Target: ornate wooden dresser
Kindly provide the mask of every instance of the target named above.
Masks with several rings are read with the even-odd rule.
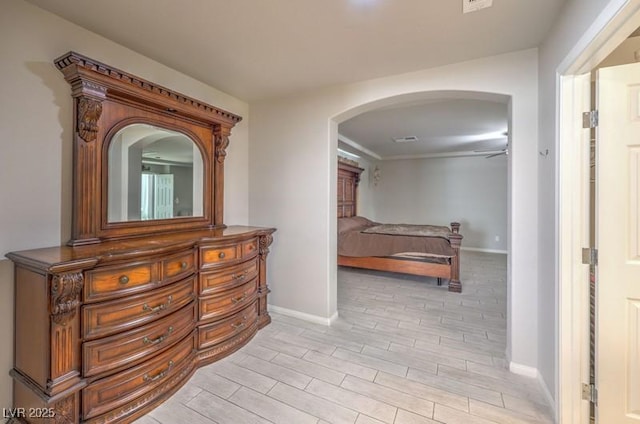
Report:
[[[48,423],[109,422],[130,422],[159,404],[186,382],[197,367],[225,356],[242,346],[262,327],[268,324],[266,260],[274,228],[223,225],[223,168],[231,127],[241,118],[72,52],[55,61],[71,86],[75,106],[73,236],[68,245],[11,253],[7,255],[15,264],[15,324],[14,407],[11,412],[19,421]],[[183,150],[192,165],[180,162],[175,146],[188,146]],[[157,181],[161,188],[145,189],[145,181]],[[188,181],[187,189],[178,189]],[[127,194],[117,194],[123,187]]]

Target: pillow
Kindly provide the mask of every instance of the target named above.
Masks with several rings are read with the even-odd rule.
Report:
[[[345,232],[350,231],[361,228],[369,227],[377,224],[364,217],[354,216],[355,217],[343,218],[338,218],[338,234]]]

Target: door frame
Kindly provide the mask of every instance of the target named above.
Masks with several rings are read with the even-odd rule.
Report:
[[[557,302],[557,361],[558,367],[556,381],[557,423],[585,424],[589,422],[589,403],[582,400],[582,383],[589,383],[589,352],[588,293],[589,267],[582,264],[582,248],[589,246],[589,203],[588,191],[589,167],[585,157],[588,152],[588,130],[583,130],[581,117],[590,101],[590,78],[583,76],[589,73],[634,30],[640,26],[640,0],[612,0],[587,30],[557,69],[556,78],[557,95],[556,104],[557,117],[556,140],[557,161],[556,165],[557,197],[556,201],[558,269]]]

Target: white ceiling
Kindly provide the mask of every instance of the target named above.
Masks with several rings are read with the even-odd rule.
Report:
[[[340,141],[339,146],[343,150],[376,159],[396,159],[474,154],[474,151],[500,151],[506,147],[508,126],[508,98],[496,96],[491,100],[474,98],[470,92],[467,98],[442,98],[416,103],[403,104],[364,113],[339,124]],[[419,139],[414,142],[395,143],[393,138],[414,136]]]
[[[396,74],[539,46],[564,0],[493,0],[493,7],[463,15],[461,0],[184,0],[120,0],[98,1],[74,0],[28,0],[34,4],[221,90],[247,101],[286,95],[305,90]],[[79,52],[90,56],[92,52]]]
[[[27,0],[66,19],[241,99],[248,101],[281,96],[328,86],[412,71],[539,46],[565,0],[493,0],[493,7],[462,15],[462,0],[181,0],[121,0],[99,1],[73,0]],[[368,149],[375,158],[399,158],[436,155],[505,148],[506,138],[489,138],[486,134],[507,131],[507,107],[505,99],[480,99],[470,96],[466,99],[442,98],[369,112],[341,124],[339,128],[341,135]],[[420,141],[413,143],[392,143],[391,137],[418,136]],[[346,150],[353,147],[340,143]],[[79,52],[90,56],[92,52]]]

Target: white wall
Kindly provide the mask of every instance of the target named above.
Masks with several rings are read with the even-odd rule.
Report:
[[[2,80],[0,87],[0,203],[0,258],[9,251],[54,245],[66,242],[70,236],[71,217],[72,103],[69,85],[53,64],[54,59],[72,50],[243,116],[245,120],[234,128],[226,162],[225,222],[246,224],[248,220],[248,108],[247,104],[134,52],[72,24],[21,0],[3,0],[0,15],[0,73]],[[11,385],[8,372],[12,365],[13,314],[12,309],[13,288],[11,264],[7,261],[0,261],[0,336],[5,344],[0,353],[0,407],[9,407],[11,403]]]
[[[364,169],[360,176],[360,181],[358,186],[357,201],[357,214],[368,218],[374,220],[376,215],[376,212],[374,204],[376,189],[372,176],[375,166],[379,166],[379,161],[365,159],[365,158],[357,158],[358,166]]]
[[[557,327],[558,323],[557,302],[558,268],[557,223],[557,177],[558,167],[563,165],[557,162],[557,101],[558,95],[557,72],[560,65],[575,47],[583,35],[603,10],[613,4],[624,2],[617,0],[568,0],[540,49],[539,68],[539,97],[540,105],[539,136],[539,151],[549,150],[549,154],[546,158],[538,157],[538,213],[539,217],[538,234],[538,253],[539,295],[537,299],[539,320],[538,333],[538,370],[552,396],[556,397],[557,353]]]
[[[241,115],[245,118],[232,132],[226,165],[226,222],[243,223],[248,222],[248,108],[247,104],[171,69],[20,0],[3,1],[0,17],[1,53],[0,73],[3,77],[0,120],[0,138],[3,142],[0,164],[2,187],[3,206],[0,210],[0,255],[12,250],[56,244],[67,241],[70,233],[72,126],[72,102],[69,85],[52,63],[55,58],[72,50]]]
[[[511,342],[508,353],[515,363],[537,368],[538,337],[537,214],[538,181],[536,164],[538,131],[537,49],[523,51],[312,92],[297,96],[252,103],[250,133],[250,222],[256,225],[271,225],[278,228],[271,253],[268,277],[271,289],[270,302],[274,305],[327,319],[336,312],[336,152],[338,123],[360,113],[388,104],[428,97],[430,92],[441,90],[481,91],[511,96],[512,132],[510,161],[512,165],[510,192],[512,206],[509,219],[514,231],[508,244],[511,250],[509,298],[512,312],[508,329]]]
[[[382,176],[379,185],[373,189],[374,208],[377,221],[399,223],[441,225],[449,226],[450,222],[457,221],[461,223],[461,232],[464,236],[462,247],[503,251],[507,251],[507,156],[502,156],[486,159],[482,156],[460,157],[404,160],[385,160],[379,164]],[[496,235],[500,241],[495,240]]]

